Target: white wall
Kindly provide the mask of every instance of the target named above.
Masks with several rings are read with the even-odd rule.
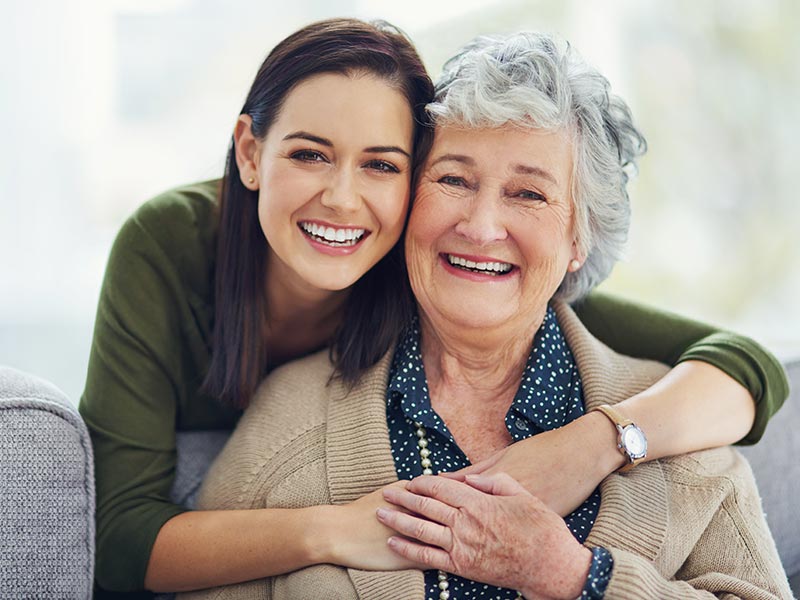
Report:
[[[110,243],[122,220],[142,201],[168,187],[220,175],[232,124],[256,69],[271,46],[299,26],[322,17],[345,15],[391,20],[413,36],[434,77],[442,61],[473,34],[531,28],[560,32],[609,77],[613,85],[630,103],[651,145],[632,190],[635,217],[628,262],[619,266],[607,288],[742,330],[766,343],[783,357],[800,356],[800,314],[795,307],[800,293],[800,212],[794,175],[800,130],[799,7],[793,0],[721,0],[704,2],[643,0],[506,2],[481,0],[384,2],[326,1],[283,3],[279,14],[267,2],[194,0],[39,0],[35,2],[4,2],[0,8],[0,349],[0,362],[40,374],[63,388],[76,402],[82,389],[99,286]]]

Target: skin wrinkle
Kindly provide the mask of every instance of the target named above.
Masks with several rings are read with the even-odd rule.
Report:
[[[411,284],[419,304],[422,355],[433,409],[442,417],[458,444],[471,461],[478,462],[512,442],[503,419],[514,398],[530,351],[530,345],[543,321],[548,302],[559,285],[577,251],[573,231],[574,212],[568,182],[573,161],[569,134],[511,127],[473,130],[444,128],[437,130],[430,158],[419,184],[406,239],[406,252]],[[507,275],[479,280],[461,277],[445,263],[448,253],[487,261],[511,263],[514,268]]]

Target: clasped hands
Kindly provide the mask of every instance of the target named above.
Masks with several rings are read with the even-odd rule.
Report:
[[[375,512],[379,521],[399,534],[390,537],[387,544],[398,555],[427,569],[438,569],[484,583],[519,590],[527,599],[574,598],[579,596],[591,563],[591,551],[576,540],[561,517],[505,473],[466,475],[463,481],[434,476],[423,476],[400,486],[384,487],[383,496],[394,508],[381,507]]]
[[[481,582],[519,590],[527,598],[573,598],[579,596],[591,563],[591,551],[576,540],[560,516],[568,514],[582,503],[606,474],[588,462],[567,461],[557,442],[557,430],[538,435],[513,445],[484,461],[456,473],[422,477],[393,484],[366,496],[349,505],[359,511],[352,511],[353,545],[360,544],[358,564],[349,560],[339,563],[359,568],[384,570],[408,568],[439,569]],[[365,536],[372,540],[368,550],[357,539]]]

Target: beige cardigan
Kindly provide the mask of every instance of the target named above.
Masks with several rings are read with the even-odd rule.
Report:
[[[726,448],[642,464],[626,474],[612,474],[601,483],[601,506],[586,546],[603,546],[611,551],[615,563],[605,599],[774,598],[792,598],[773,540],[766,525],[750,467],[736,451]],[[223,452],[214,464],[201,491],[200,507],[207,509],[285,508],[347,503],[396,480],[385,414],[385,398],[391,352],[366,374],[358,386],[348,391],[338,380],[328,384],[332,369],[325,351],[277,369],[259,389]],[[421,571],[371,572],[319,564],[278,577],[180,595],[181,599],[308,599],[423,600],[424,583]],[[553,303],[583,380],[586,409],[605,403],[616,403],[646,388],[666,372],[664,365],[617,355],[590,335],[568,306]]]

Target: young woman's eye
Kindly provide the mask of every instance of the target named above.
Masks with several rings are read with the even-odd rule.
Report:
[[[312,150],[302,150],[292,153],[290,156],[292,159],[310,163],[323,162],[327,162],[325,155],[320,152]]]
[[[438,179],[438,183],[450,186],[463,187],[467,187],[466,181],[461,177],[447,175],[449,176],[444,176]]]
[[[389,173],[399,173],[399,170],[397,166],[387,161],[383,160],[370,160],[366,165],[367,168],[375,171]]]

